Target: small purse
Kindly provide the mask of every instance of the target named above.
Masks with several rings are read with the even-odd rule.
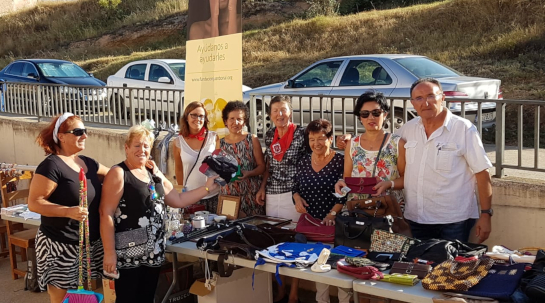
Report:
[[[370,252],[403,253],[401,254],[406,254],[409,250],[412,245],[416,243],[417,239],[413,239],[401,234],[391,233],[387,231],[381,230],[376,229],[371,236],[371,245],[369,249]]]
[[[123,259],[138,258],[144,256],[147,252],[148,232],[147,227],[143,227],[136,229],[115,233],[115,246],[116,252],[118,259]]]
[[[378,151],[375,163],[373,168],[372,177],[348,177],[344,178],[345,184],[351,189],[350,193],[357,194],[375,194],[378,192],[372,188],[378,183],[376,176],[375,178],[375,173],[378,162],[380,158],[381,152],[388,135],[389,134],[385,133],[382,142]]]
[[[424,279],[432,269],[431,265],[411,263],[407,262],[395,262],[390,270],[390,274],[405,274],[414,275],[418,276],[418,279]]]
[[[379,280],[384,277],[383,273],[376,268],[372,266],[357,267],[349,265],[349,266],[344,265],[342,261],[337,262],[337,271],[341,273],[347,274],[353,277],[364,280]]]
[[[489,258],[480,258],[473,261],[461,262],[453,260],[448,260],[435,267],[422,281],[423,287],[428,290],[437,290],[442,291],[446,290],[465,291],[476,285],[487,275],[489,270],[494,265],[494,260]]]
[[[391,264],[378,262],[368,259],[369,258],[354,257],[346,257],[345,260],[348,264],[358,267],[373,266],[382,271],[387,270]]]
[[[400,274],[396,273],[394,274],[388,274],[384,275],[384,277],[381,281],[397,284],[410,286],[414,286],[415,285],[420,281],[417,275],[405,274]]]
[[[307,213],[303,213],[300,217],[295,228],[295,232],[303,234],[308,240],[313,241],[325,243],[333,243],[335,239],[335,226],[327,226],[321,223],[322,221],[313,217]]]
[[[346,185],[351,189],[350,193],[363,194],[375,194],[378,192],[372,188],[378,183],[376,178],[372,177],[347,177],[345,178],[344,178]]]

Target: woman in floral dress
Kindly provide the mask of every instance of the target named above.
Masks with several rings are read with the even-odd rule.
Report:
[[[239,218],[248,216],[259,215],[265,215],[265,207],[256,202],[256,194],[261,185],[261,179],[260,175],[264,172],[265,166],[263,155],[260,143],[257,137],[245,132],[243,129],[247,122],[249,115],[249,109],[243,102],[237,101],[232,101],[227,104],[222,112],[222,118],[229,131],[227,135],[220,140],[220,149],[235,156],[239,163],[243,175],[238,181],[232,182],[220,188],[220,194],[227,195],[240,196],[241,200],[241,205],[239,213]]]
[[[366,131],[362,134],[354,138],[346,145],[345,152],[344,177],[377,177],[381,181],[375,187],[379,195],[386,192],[395,196],[403,208],[404,200],[402,190],[404,186],[405,154],[405,142],[400,136],[393,134],[385,133],[382,127],[390,109],[383,94],[378,92],[372,92],[366,92],[359,97],[354,108],[354,114],[360,118],[360,120]],[[355,200],[366,199],[370,198],[368,194],[360,194],[350,193],[348,196],[348,201]],[[343,180],[339,180],[336,185],[336,192],[340,194],[340,189],[347,184]],[[382,147],[379,158],[377,159],[381,145]]]

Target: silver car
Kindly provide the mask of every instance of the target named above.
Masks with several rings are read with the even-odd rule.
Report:
[[[295,94],[307,96],[307,98],[296,98],[293,103],[294,111],[294,121],[309,123],[311,108],[313,113],[313,118],[318,118],[320,112],[324,113],[324,118],[331,120],[332,110],[335,114],[335,125],[338,130],[341,126],[343,113],[352,114],[355,99],[341,97],[351,97],[356,98],[368,90],[380,91],[387,97],[394,100],[393,113],[395,117],[393,127],[389,118],[384,128],[399,128],[403,123],[403,112],[404,100],[410,99],[410,87],[418,78],[432,77],[441,81],[446,98],[497,99],[502,99],[500,85],[502,80],[465,76],[449,67],[423,56],[396,54],[381,54],[377,55],[361,55],[329,58],[316,62],[289,79],[285,82],[255,88],[244,93],[245,101],[250,101],[250,94],[255,95],[258,101],[257,126],[258,131],[263,128],[264,117],[260,108],[260,100],[265,99],[267,104],[271,96],[281,94]],[[496,106],[494,102],[482,102],[482,124],[483,128],[491,127],[495,124]],[[478,106],[476,102],[465,103],[465,114],[467,119],[477,122],[477,112]],[[449,109],[456,114],[461,114],[461,102],[448,102]],[[410,102],[406,102],[409,120],[417,114]],[[355,119],[351,115],[345,120],[349,129],[353,129]],[[303,112],[303,118],[298,114],[301,107]]]

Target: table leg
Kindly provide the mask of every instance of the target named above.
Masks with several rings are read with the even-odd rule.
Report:
[[[170,296],[174,289],[176,287],[178,274],[177,275],[178,266],[177,253],[173,252],[172,251],[172,255],[173,259],[172,261],[173,267],[173,277],[171,285],[168,290],[163,300],[162,299],[162,303],[166,303],[168,301],[168,297]]]

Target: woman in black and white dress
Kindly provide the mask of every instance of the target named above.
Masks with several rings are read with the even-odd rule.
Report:
[[[65,113],[52,121],[50,125],[41,132],[36,141],[48,155],[38,166],[30,186],[28,205],[31,211],[41,214],[41,224],[36,237],[36,245],[38,280],[41,290],[47,289],[52,303],[60,303],[64,297],[68,289],[75,289],[78,285],[78,266],[79,222],[88,216],[89,220],[92,257],[92,278],[99,278],[102,267],[103,251],[100,239],[99,226],[99,205],[101,197],[101,183],[109,169],[91,158],[77,154],[85,149],[87,133],[81,118],[70,113]],[[83,168],[87,178],[88,210],[79,206],[79,169]],[[83,262],[84,268],[87,262]]]
[[[202,186],[180,194],[174,190],[173,186],[149,159],[150,153],[154,140],[154,134],[142,126],[138,125],[130,128],[125,144],[126,160],[112,167],[104,181],[102,199],[100,208],[101,224],[101,235],[104,246],[104,270],[109,273],[119,273],[119,279],[115,281],[116,303],[134,302],[145,303],[153,303],[161,266],[165,261],[166,238],[165,225],[166,205],[177,208],[181,208],[197,202],[207,195],[214,191],[218,192],[219,186],[214,182],[215,177],[207,179]],[[133,243],[131,237],[141,240],[137,245],[123,247],[122,239],[127,239]],[[151,169],[146,169],[146,164],[151,164]],[[124,233],[124,235],[116,237],[117,233]]]

